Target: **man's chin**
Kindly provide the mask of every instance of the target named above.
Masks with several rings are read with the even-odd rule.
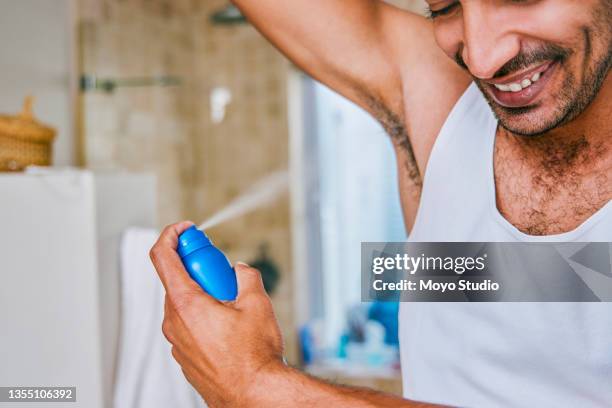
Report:
[[[556,109],[545,106],[547,101],[523,107],[511,108],[505,107],[498,104],[491,97],[486,97],[501,127],[510,132],[519,136],[532,137],[539,136],[552,130],[561,125],[565,122],[565,115],[562,113],[563,109]]]
[[[557,121],[551,118],[546,118],[537,112],[539,109],[535,107],[515,108],[510,111],[506,108],[497,107],[497,109],[493,109],[498,119],[500,126],[511,133],[521,136],[532,137],[541,135],[558,126]]]
[[[562,124],[564,115],[560,114],[560,110],[551,107],[550,105],[556,102],[548,95],[539,98],[538,102],[521,107],[507,107],[502,105],[496,101],[494,96],[490,94],[488,87],[484,83],[476,82],[495,115],[501,127],[510,132],[519,136],[532,137],[541,135]]]
[[[511,123],[507,123],[500,120],[499,125],[504,129],[512,134],[519,136],[526,137],[535,137],[540,136],[550,131],[550,128],[541,128],[530,126],[525,126],[524,124],[518,125]]]

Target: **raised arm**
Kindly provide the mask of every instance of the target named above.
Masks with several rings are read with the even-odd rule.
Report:
[[[470,81],[467,75],[439,49],[434,39],[432,22],[420,15],[395,7],[378,0],[237,0],[232,0],[262,34],[295,64],[316,79],[360,105],[380,119],[379,103],[402,118],[407,110],[409,117],[419,113],[423,104],[429,113],[425,119],[430,120],[432,111],[441,110],[443,118]],[[423,103],[406,106],[405,96],[421,99]]]
[[[295,64],[312,76],[367,109],[369,108],[366,96],[375,95],[382,98],[399,95],[401,90],[401,79],[399,63],[389,27],[389,22],[400,15],[409,20],[416,34],[418,27],[426,24],[424,20],[413,14],[401,11],[377,0],[289,0],[281,2],[277,0],[233,0],[236,4],[259,31]]]
[[[422,16],[390,5],[378,0],[233,0],[255,27],[295,64],[313,77],[364,108],[380,121],[393,141],[398,159],[398,166],[405,219],[409,228],[416,211],[421,179],[433,142],[452,107],[469,84],[470,78],[437,45],[434,38],[432,22]]]

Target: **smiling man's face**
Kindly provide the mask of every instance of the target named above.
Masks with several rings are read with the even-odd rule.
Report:
[[[488,101],[503,127],[516,134],[528,136],[539,135],[574,119],[590,104],[604,84],[612,63],[612,0],[428,0],[434,24],[436,40],[442,49],[461,66],[469,71]]]

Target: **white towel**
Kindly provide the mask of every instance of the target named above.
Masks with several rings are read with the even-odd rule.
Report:
[[[158,236],[156,230],[131,228],[124,233],[121,246],[121,282],[122,286],[121,327],[117,373],[114,396],[114,408],[166,408],[170,407],[185,408],[205,407],[203,400],[186,380],[179,366],[172,357],[170,345],[164,337],[161,330],[164,308],[164,290],[149,258],[149,251]]]

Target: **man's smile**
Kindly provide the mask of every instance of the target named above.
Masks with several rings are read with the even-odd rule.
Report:
[[[535,99],[541,94],[557,66],[559,62],[550,61],[515,74],[510,75],[497,79],[483,81],[487,86],[489,92],[497,103],[502,106],[510,108],[516,108],[525,107],[534,103]]]

